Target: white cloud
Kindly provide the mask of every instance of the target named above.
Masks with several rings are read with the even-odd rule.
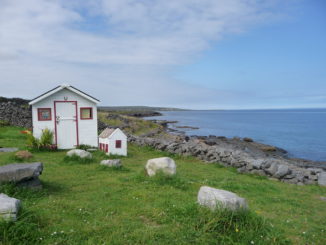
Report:
[[[225,34],[242,32],[254,25],[276,18],[280,15],[274,10],[282,1],[224,0],[180,0],[176,1],[158,0],[90,0],[86,1],[44,0],[0,0],[0,72],[1,94],[5,96],[16,96],[31,97],[64,81],[73,83],[101,98],[104,104],[151,104],[191,106],[194,102],[208,105],[222,103],[218,98],[226,94],[230,100],[234,97],[230,92],[218,91],[187,84],[171,79],[169,75],[171,67],[187,62],[195,58],[200,52],[209,48],[211,43],[223,38]],[[26,88],[27,83],[31,88]]]

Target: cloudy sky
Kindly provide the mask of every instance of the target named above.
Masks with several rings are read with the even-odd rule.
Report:
[[[320,0],[170,0],[0,0],[0,96],[32,98],[62,83],[67,83],[87,92],[101,100],[101,105],[134,105],[167,106],[200,109],[275,108],[326,107],[326,1]]]

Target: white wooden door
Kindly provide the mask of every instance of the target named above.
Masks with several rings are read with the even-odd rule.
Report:
[[[60,149],[70,149],[75,147],[78,145],[77,120],[77,112],[76,108],[77,106],[77,102],[55,102],[55,107],[56,133],[56,137],[57,147]]]

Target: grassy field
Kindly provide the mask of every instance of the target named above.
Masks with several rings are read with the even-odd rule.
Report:
[[[315,186],[299,186],[282,183],[255,176],[239,174],[232,168],[224,168],[214,164],[206,164],[196,159],[172,156],[176,161],[178,175],[172,179],[161,176],[150,178],[144,175],[144,165],[149,158],[171,155],[148,148],[129,145],[129,157],[122,158],[124,167],[120,169],[111,169],[99,166],[99,161],[107,157],[101,152],[94,153],[94,161],[87,164],[64,161],[65,152],[35,152],[33,161],[40,161],[44,163],[44,171],[40,178],[44,186],[43,191],[34,191],[19,189],[10,185],[0,185],[0,191],[22,200],[23,208],[16,223],[8,223],[0,222],[0,244],[168,244],[326,244],[326,202],[321,200],[319,196],[326,196],[326,188]],[[198,207],[196,200],[197,193],[202,184],[231,191],[247,199],[251,212],[232,213],[225,211],[211,212],[207,209]],[[18,128],[2,127],[0,131],[0,146],[25,148],[25,137]],[[0,166],[14,162],[12,153],[0,153]]]

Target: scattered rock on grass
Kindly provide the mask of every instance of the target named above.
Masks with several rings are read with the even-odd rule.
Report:
[[[20,200],[13,198],[1,193],[0,196],[0,220],[11,221],[16,221],[18,212],[20,207]]]
[[[26,160],[32,158],[33,156],[31,152],[27,151],[19,151],[15,153],[15,157],[18,159],[22,160]]]
[[[248,209],[248,206],[245,199],[240,197],[234,193],[227,191],[206,186],[202,186],[199,191],[198,194],[197,199],[199,204],[203,206],[205,206],[213,210],[217,208],[222,208],[229,209],[235,211],[242,209]]]
[[[37,163],[16,164],[16,163],[3,166],[0,167],[0,183],[15,183],[21,186],[35,188],[42,188],[41,183],[38,178],[41,173],[42,173],[43,169],[43,164],[39,162],[35,162]]]
[[[75,156],[77,156],[81,158],[86,158],[90,159],[92,158],[92,154],[89,152],[84,150],[78,149],[73,149],[69,151],[68,151],[66,155],[70,157]]]
[[[156,158],[148,160],[146,165],[145,167],[146,171],[149,176],[154,176],[157,172],[161,171],[163,173],[168,175],[172,175],[176,174],[176,165],[173,159],[172,159],[168,157],[163,157],[159,158]]]
[[[110,167],[120,167],[122,166],[121,161],[120,159],[115,159],[111,160],[103,160],[99,163],[102,165],[104,165]]]
[[[0,148],[0,152],[13,152],[18,151],[18,148]]]

